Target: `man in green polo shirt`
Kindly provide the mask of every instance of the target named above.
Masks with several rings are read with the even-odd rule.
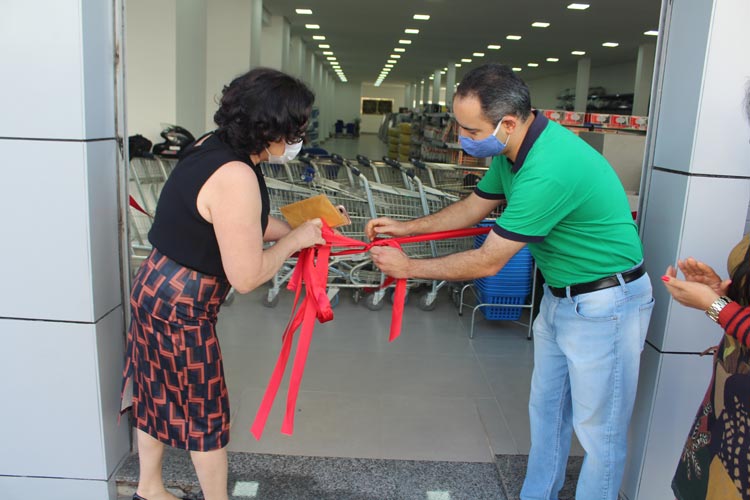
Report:
[[[475,157],[494,157],[490,169],[471,195],[433,215],[400,223],[384,217],[370,221],[365,231],[371,239],[379,235],[401,236],[470,227],[485,218],[505,199],[507,206],[480,248],[435,259],[411,259],[396,249],[381,246],[371,249],[374,262],[384,273],[397,278],[421,278],[459,281],[494,275],[527,244],[547,284],[534,326],[534,368],[529,406],[531,445],[527,474],[521,494],[521,500],[554,500],[563,484],[573,428],[586,453],[575,497],[590,500],[617,500],[627,451],[627,432],[635,398],[640,358],[653,305],[651,283],[642,266],[642,248],[625,193],[613,169],[601,155],[565,128],[532,111],[528,87],[511,69],[500,64],[489,64],[470,71],[461,82],[453,102],[462,148]]]

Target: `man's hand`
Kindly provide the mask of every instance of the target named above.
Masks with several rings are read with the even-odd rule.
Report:
[[[407,224],[406,222],[401,222],[385,217],[369,220],[365,229],[365,233],[369,240],[372,241],[379,235],[401,236],[405,236],[409,235]]]
[[[691,257],[678,261],[678,266],[684,275],[686,281],[693,282],[702,283],[709,286],[719,295],[726,295],[728,288],[732,280],[726,280],[722,281],[720,276],[708,265]],[[667,274],[673,269],[671,265]],[[670,275],[676,276],[676,273]]]
[[[382,272],[391,277],[398,279],[405,278],[409,278],[410,264],[410,258],[405,255],[402,251],[396,248],[383,246],[378,246],[370,249],[370,254],[372,255],[373,261]]]

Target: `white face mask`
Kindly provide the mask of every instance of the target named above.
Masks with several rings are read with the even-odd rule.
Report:
[[[273,155],[266,147],[266,150],[269,156],[268,162],[274,164],[285,164],[294,159],[298,155],[301,150],[303,145],[303,140],[298,142],[290,145],[290,144],[285,143],[285,148],[284,152],[281,156]]]

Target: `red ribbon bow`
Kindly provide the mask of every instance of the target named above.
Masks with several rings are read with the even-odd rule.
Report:
[[[368,252],[373,246],[389,246],[400,249],[403,244],[480,235],[489,232],[490,227],[475,228],[441,232],[407,237],[377,239],[369,244],[336,233],[324,223],[322,231],[326,244],[304,249],[299,252],[298,261],[287,288],[296,292],[292,313],[282,338],[282,346],[277,362],[250,431],[258,441],[262,434],[284,374],[291,351],[294,335],[301,326],[301,331],[297,346],[287,397],[287,404],[281,432],[289,435],[293,433],[296,402],[303,375],[316,318],[321,324],[332,320],[334,315],[326,290],[328,277],[329,261],[330,256],[347,255]],[[393,304],[389,343],[400,336],[406,292],[406,280],[388,277],[379,288],[385,288],[396,282]],[[297,309],[304,284],[306,294],[299,309]],[[348,249],[332,253],[332,247]]]

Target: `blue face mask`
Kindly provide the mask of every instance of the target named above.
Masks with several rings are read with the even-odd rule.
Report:
[[[504,144],[496,137],[502,123],[502,120],[491,135],[482,140],[476,140],[469,137],[459,136],[459,141],[463,150],[470,155],[479,158],[483,158],[496,156],[502,153],[507,146],[509,137]]]

